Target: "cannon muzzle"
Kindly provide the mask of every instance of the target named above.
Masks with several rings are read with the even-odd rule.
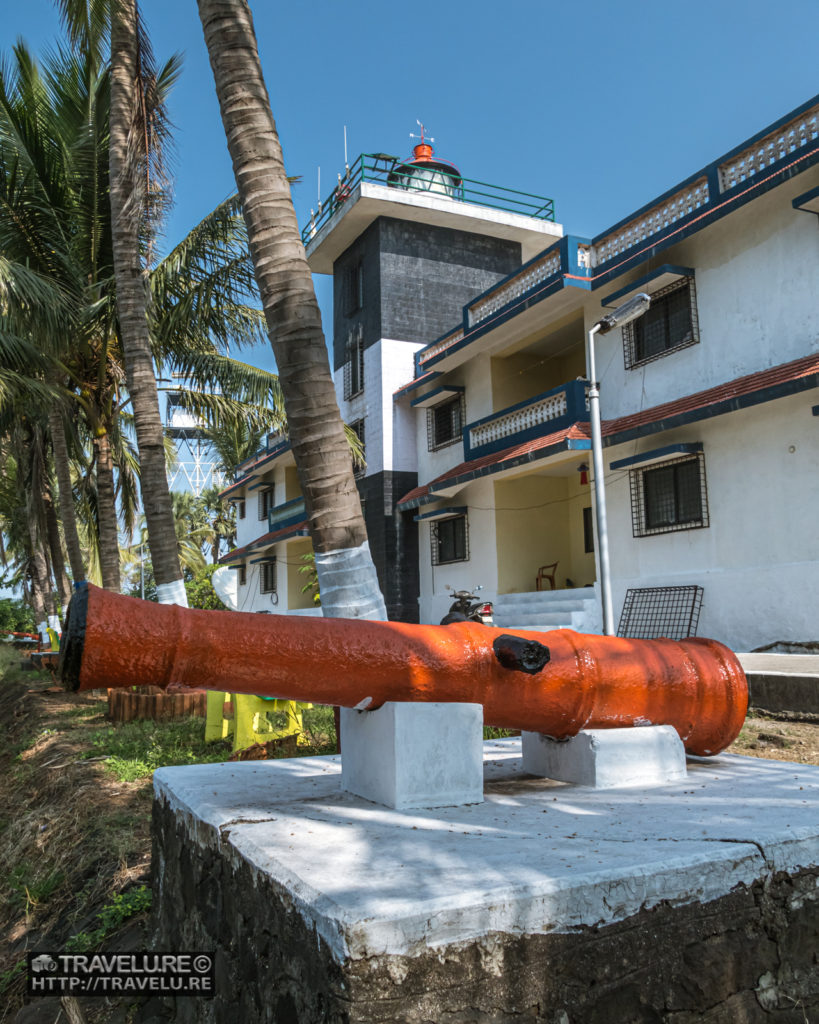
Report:
[[[570,630],[508,632],[469,621],[442,626],[373,621],[196,610],[148,602],[85,585],[72,598],[61,647],[60,672],[66,686],[74,690],[149,684],[227,691],[374,710],[388,700],[482,703],[486,725],[540,732],[556,738],[570,737],[584,728],[673,725],[691,754],[718,754],[737,737],[746,715],[748,694],[745,676],[735,654],[718,642],[702,638],[645,640],[580,634]]]

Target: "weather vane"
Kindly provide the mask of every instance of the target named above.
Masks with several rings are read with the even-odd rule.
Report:
[[[434,142],[436,140],[432,137],[427,137],[425,133],[425,126],[420,120],[416,119],[416,122],[419,126],[421,130],[421,135],[419,136],[414,133],[409,133],[409,137],[412,139],[420,139],[420,144],[422,145]]]

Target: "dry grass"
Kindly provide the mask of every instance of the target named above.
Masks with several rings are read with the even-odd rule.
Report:
[[[773,718],[751,712],[739,736],[727,752],[751,756],[806,764],[819,765],[819,724],[812,722]]]

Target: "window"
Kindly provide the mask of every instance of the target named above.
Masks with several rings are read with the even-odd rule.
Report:
[[[276,559],[273,558],[260,564],[260,593],[264,594],[275,593],[277,589],[276,582]]]
[[[268,517],[269,510],[273,507],[274,501],[274,489],[271,487],[260,490],[258,496],[258,519],[261,521]]]
[[[591,507],[583,507],[583,514],[584,553],[594,553],[594,540],[592,510]]]
[[[347,268],[345,276],[345,286],[344,307],[345,315],[349,317],[363,308],[364,296],[364,283],[363,262],[360,260],[352,266]]]
[[[623,327],[623,335],[625,363],[627,369],[644,364],[676,350],[698,343],[699,339],[694,284],[693,278],[687,278],[680,282],[676,282],[652,295],[650,308],[642,316]]]
[[[360,324],[351,328],[348,333],[346,348],[346,360],[344,368],[344,398],[348,400],[361,393],[364,388],[364,361],[363,328]]]
[[[357,436],[361,445],[363,458],[366,459],[365,434],[365,423],[364,419],[359,419],[349,424],[350,428]],[[353,470],[354,468],[354,476],[359,477],[364,475],[366,467],[364,462],[360,462],[354,461]]]
[[[463,396],[459,395],[427,409],[428,450],[433,451],[448,446],[461,440],[464,419],[463,410]]]
[[[468,543],[467,517],[463,515],[439,520],[431,523],[431,548],[432,564],[436,565],[469,560]]]
[[[691,458],[687,457],[668,461],[656,466],[630,471],[633,535],[637,537],[689,529],[702,528],[709,526],[709,518],[703,454]]]
[[[247,581],[247,571],[246,564],[242,563],[238,568],[238,583],[242,586],[246,585]]]
[[[245,499],[240,499],[237,503],[237,511],[238,519],[244,519],[246,516],[246,504]]]

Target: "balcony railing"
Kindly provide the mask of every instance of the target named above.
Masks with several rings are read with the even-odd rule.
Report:
[[[303,496],[271,508],[268,513],[268,527],[270,532],[285,528],[286,526],[294,524],[305,518],[306,512]]]
[[[398,191],[424,192],[459,201],[472,203],[541,220],[554,221],[554,201],[549,198],[465,178],[446,180],[444,175],[436,175],[426,179],[413,175],[402,174],[400,168],[406,163],[398,158],[381,154],[361,154],[316,211],[311,210],[311,218],[302,231],[302,241],[306,246],[324,224],[350,199],[355,188],[362,182],[369,182],[394,188]]]
[[[467,315],[469,326],[472,327],[486,319],[515,299],[519,298],[549,278],[557,274],[561,268],[561,257],[558,249],[550,249],[541,257],[527,265],[521,272],[510,278],[468,307]]]
[[[472,459],[567,428],[576,422],[588,420],[588,381],[575,380],[467,425],[464,431],[465,459]]]

